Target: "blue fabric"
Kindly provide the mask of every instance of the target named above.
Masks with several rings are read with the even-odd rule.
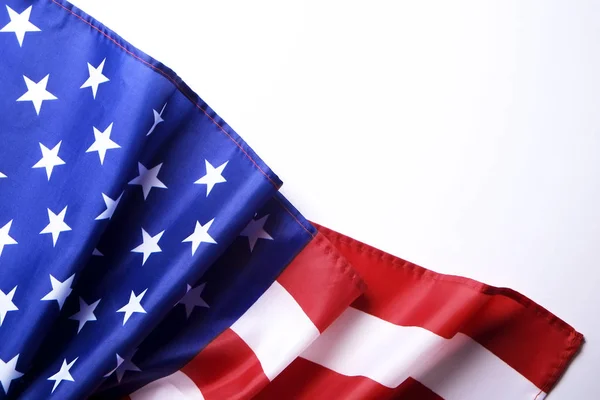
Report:
[[[111,397],[125,394],[152,380],[180,368],[211,340],[235,321],[258,297],[313,236],[315,230],[277,191],[281,182],[240,137],[170,70],[136,49],[84,13],[62,0],[8,0],[0,13],[0,327],[0,398],[37,398],[77,399],[96,393]],[[200,295],[207,306],[194,307],[189,316],[180,301],[189,287],[205,285]],[[258,238],[253,245],[244,230],[248,223],[265,217],[263,231],[273,239]],[[189,238],[199,225],[209,233],[197,247]],[[117,354],[136,368],[105,376],[117,367]],[[98,302],[91,317],[76,319],[83,306]],[[153,188],[140,175],[145,169],[157,172]],[[117,312],[124,307],[135,308],[130,298],[142,296],[136,313]],[[202,179],[213,168],[222,177],[210,183]],[[20,18],[27,30],[21,40],[14,21]],[[36,90],[44,91],[40,105],[30,99]],[[101,74],[95,84],[86,85],[94,70]],[[110,219],[106,208],[119,198],[119,202]],[[154,246],[139,247],[153,237]],[[29,26],[22,21],[28,15]]]

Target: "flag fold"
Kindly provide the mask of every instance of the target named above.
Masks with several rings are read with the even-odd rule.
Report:
[[[279,192],[282,181],[237,133],[169,68],[132,46],[104,25],[64,0],[7,0],[0,10],[0,319],[0,399],[210,399],[351,398],[461,399],[541,399],[551,390],[583,342],[581,334],[543,308],[510,289],[496,288],[464,278],[437,274],[312,223]]]

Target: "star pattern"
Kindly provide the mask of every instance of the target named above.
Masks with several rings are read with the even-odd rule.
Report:
[[[102,132],[95,127],[93,129],[95,140],[93,144],[85,152],[98,152],[100,163],[102,166],[104,161],[107,151],[111,149],[117,149],[122,148],[110,138],[112,132],[113,124],[112,122],[106,129]]]
[[[116,354],[117,364],[115,368],[114,368],[103,377],[108,377],[114,373],[123,362],[125,360],[118,354]],[[120,380],[119,381],[120,383]]]
[[[39,143],[40,148],[42,152],[42,159],[35,164],[32,168],[45,168],[48,180],[49,181],[53,171],[54,167],[59,165],[63,165],[66,163],[58,155],[58,154],[62,141],[59,141],[57,145],[53,148],[49,149],[41,143]]]
[[[18,361],[19,355],[18,353],[17,355],[7,362],[5,362],[0,358],[0,382],[5,394],[8,394],[10,387],[12,381],[24,375],[16,369]]]
[[[223,171],[227,165],[228,161],[225,162],[218,167],[217,168],[213,167],[211,163],[205,160],[206,174],[197,180],[194,184],[206,184],[206,198],[216,184],[226,182],[226,179],[222,175]]]
[[[89,75],[89,77],[82,85],[79,89],[87,88],[91,88],[93,97],[95,99],[100,84],[108,82],[109,80],[104,74],[103,76],[103,71],[106,59],[104,59],[99,65],[98,67],[94,67],[89,63],[87,63]]]
[[[166,107],[167,103],[165,103],[160,112],[160,113],[153,109],[154,122],[152,126],[146,136],[149,136],[155,129],[160,123],[164,122],[164,120],[162,117],[162,115]]]
[[[187,290],[185,296],[176,304],[181,304],[185,306],[186,316],[189,319],[195,307],[202,307],[209,308],[209,305],[203,300],[201,296],[206,284],[207,283],[203,283],[194,288],[187,284]]]
[[[71,294],[72,290],[71,286],[75,276],[75,274],[72,275],[63,282],[60,281],[50,274],[49,276],[52,288],[53,289],[40,300],[45,301],[49,301],[56,300],[59,306],[59,310],[61,310],[68,296]]]
[[[5,224],[1,229],[0,227],[0,256],[1,256],[5,246],[9,245],[13,245],[17,244],[17,241],[12,238],[9,234],[10,229],[12,225],[13,220],[10,220],[9,222]]]
[[[120,383],[126,371],[130,371],[139,372],[142,370],[136,366],[132,361],[133,357],[137,351],[137,348],[129,358],[123,358],[118,354],[116,354],[117,366],[107,374],[103,377],[108,377],[116,372],[117,383],[118,382]]]
[[[66,205],[63,210],[57,215],[49,209],[47,209],[49,219],[49,223],[39,234],[51,234],[53,241],[53,246],[55,246],[59,237],[61,232],[71,231],[71,229],[64,221],[66,215],[67,207]]]
[[[95,220],[100,220],[111,219],[119,203],[120,202],[124,192],[115,200],[114,200],[107,196],[106,194],[102,193],[102,195],[106,208],[106,210],[96,217]]]
[[[22,47],[26,32],[40,32],[39,28],[29,21],[32,9],[32,6],[30,6],[22,12],[20,14],[18,13],[7,5],[6,6],[10,20],[10,22],[6,25],[0,29],[0,32],[6,32],[15,33],[17,39],[20,47]]]
[[[138,163],[138,168],[139,176],[135,178],[128,183],[131,185],[138,185],[142,186],[144,200],[146,200],[152,188],[158,188],[167,189],[167,186],[163,182],[159,180],[158,175],[163,164],[162,163],[150,169],[148,169],[140,163]]]
[[[202,226],[197,220],[196,223],[195,228],[193,233],[181,242],[191,242],[192,244],[191,251],[193,256],[201,243],[205,243],[216,244],[217,242],[212,238],[208,232],[214,220],[214,218]]]
[[[134,291],[131,291],[129,302],[124,306],[116,312],[123,312],[124,314],[123,327],[131,316],[135,313],[146,313],[146,310],[142,307],[141,302],[148,289],[146,289],[138,295],[135,295]]]
[[[257,220],[254,219],[250,221],[248,225],[244,228],[240,234],[240,236],[244,236],[248,237],[250,249],[251,253],[256,245],[258,239],[274,240],[265,230],[264,226],[269,216],[270,215],[266,215],[261,218]]]
[[[27,77],[23,76],[25,83],[27,87],[27,92],[20,97],[15,101],[19,102],[26,101],[31,101],[34,106],[37,115],[41,114],[40,113],[43,102],[49,100],[57,100],[57,97],[48,91],[46,89],[50,75],[46,75],[46,76],[36,83]]]
[[[50,377],[46,380],[55,381],[51,392],[52,394],[62,381],[69,381],[73,382],[75,381],[70,372],[70,370],[78,359],[78,357],[69,363],[64,359],[61,366],[59,371],[55,374]]]
[[[170,93],[161,86],[138,87],[108,49],[104,60],[80,58],[72,67],[66,64],[74,60],[62,57],[33,65],[30,54],[45,55],[37,46],[48,46],[52,18],[39,21],[44,34],[28,35],[42,30],[29,20],[40,12],[35,4],[17,12],[6,6],[10,22],[0,28],[0,37],[8,41],[7,52],[21,52],[10,64],[17,72],[6,87],[10,109],[4,110],[12,125],[0,124],[0,136],[10,138],[6,151],[1,160],[0,187],[9,192],[0,202],[0,257],[0,283],[5,282],[0,293],[0,332],[26,333],[21,343],[0,342],[0,392],[28,392],[32,397],[47,398],[56,390],[59,397],[69,397],[90,378],[84,367],[95,354],[91,352],[71,353],[76,347],[57,347],[50,361],[42,353],[55,344],[43,337],[51,327],[70,340],[76,337],[78,343],[99,345],[108,336],[121,346],[116,357],[116,366],[111,372],[119,383],[127,372],[140,372],[146,368],[141,353],[135,365],[129,344],[121,340],[147,321],[143,315],[164,311],[164,290],[156,272],[170,267],[178,258],[189,261],[189,248],[193,257],[202,244],[219,254],[232,241],[230,227],[237,214],[232,215],[228,207],[252,199],[242,190],[235,190],[236,177],[245,177],[256,172],[249,162],[240,163],[231,143],[214,148],[210,130],[190,131],[189,142],[170,136],[166,125],[187,123],[175,106],[181,93]],[[185,295],[177,302],[187,321],[211,313],[201,312],[213,305],[212,294],[218,292],[218,286],[203,282],[194,287],[187,283]],[[251,252],[259,238],[273,240],[263,227],[267,217],[249,239]],[[44,339],[40,352],[29,340],[35,336],[20,327],[35,324],[35,335]],[[146,96],[156,103],[133,104],[128,91]],[[182,294],[181,271],[174,269],[172,284]],[[29,372],[32,362],[45,367],[19,382],[13,382]],[[134,162],[138,160],[138,176],[125,179]],[[132,230],[138,234],[142,231],[141,242],[130,242]],[[102,274],[101,282],[87,272],[94,269]],[[122,90],[122,98],[108,98],[112,91]],[[195,165],[203,160],[205,169],[197,171]],[[0,76],[3,85],[12,71]],[[178,307],[175,317],[185,321]],[[216,216],[222,224],[212,229]],[[30,101],[38,117],[34,118],[29,105]],[[3,200],[14,195],[14,204]],[[62,234],[74,230],[59,243]],[[143,268],[130,268],[141,261]],[[168,98],[172,108],[165,113]],[[44,317],[45,324],[38,324],[40,315]],[[150,108],[154,121],[150,127]],[[168,308],[175,300],[169,296]],[[22,279],[33,284],[23,286]],[[168,210],[165,199],[172,203]],[[131,295],[125,304],[126,292]],[[77,381],[77,385],[63,384]]]
[[[16,285],[11,291],[6,294],[0,289],[0,325],[1,327],[8,312],[13,311],[17,311],[18,309],[14,303],[13,300],[17,287]]]
[[[139,253],[143,253],[142,265],[144,265],[147,260],[151,254],[155,253],[162,252],[161,248],[159,247],[158,242],[161,238],[164,233],[164,230],[154,236],[149,235],[142,227],[142,237],[143,243],[130,251],[132,252]]]
[[[102,300],[100,299],[93,303],[88,305],[83,298],[79,297],[79,303],[80,311],[68,318],[79,322],[77,333],[79,333],[86,323],[93,321],[97,321],[97,317],[93,314],[100,301]]]

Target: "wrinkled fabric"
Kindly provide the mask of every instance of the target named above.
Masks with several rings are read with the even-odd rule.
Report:
[[[0,358],[4,363],[17,357],[14,370],[23,377],[9,380],[0,397],[77,399],[121,384],[121,373],[104,376],[119,365],[119,358],[129,360],[133,355],[145,381],[181,365],[244,311],[314,234],[314,228],[281,196],[276,194],[281,181],[223,120],[219,117],[169,69],[132,47],[93,19],[63,1],[10,1],[0,12],[0,144],[0,228],[4,227],[0,260],[0,287],[4,310],[0,327]],[[184,305],[175,306],[190,289],[202,284],[206,287],[199,295],[209,307],[194,306],[189,316]],[[197,324],[208,328],[192,338],[182,327],[188,319],[204,311],[202,320],[193,320],[186,330]],[[146,355],[160,346],[169,352],[169,362],[156,366],[154,360],[162,354]],[[244,230],[251,221],[262,221],[257,236]],[[98,302],[81,327],[82,317],[78,311]],[[54,376],[67,364],[69,375]],[[208,235],[190,238],[199,229]],[[271,262],[261,270],[261,259]],[[137,310],[130,299],[139,300]],[[121,310],[129,304],[133,311]]]
[[[278,191],[282,182],[248,145],[170,69],[130,45],[110,30],[64,0],[6,0],[0,16],[0,398],[57,399],[177,399],[382,398],[463,400],[478,399],[542,399],[551,390],[581,345],[583,337],[570,326],[519,293],[462,278],[437,274],[309,222]]]

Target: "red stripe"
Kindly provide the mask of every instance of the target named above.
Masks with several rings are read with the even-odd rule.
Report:
[[[321,233],[313,239],[284,271],[277,280],[292,296],[315,325],[322,331],[342,313],[364,290],[364,285],[349,264]],[[256,356],[241,338],[231,330],[226,330],[213,341],[182,369],[198,386],[206,400],[251,398],[269,383]]]
[[[323,235],[319,233],[317,235],[283,272],[277,280],[292,296],[315,325],[321,332],[335,320],[365,289],[364,284],[347,261]]]
[[[264,374],[261,365],[253,352],[241,338],[229,328],[221,334],[204,349],[181,370],[195,382],[206,400],[237,399],[247,399],[255,395],[260,389],[270,382]]]
[[[420,326],[448,339],[458,332],[466,334],[485,347],[547,393],[556,382],[582,343],[582,336],[570,326],[527,298],[509,289],[492,287],[469,279],[435,273],[322,227],[318,228],[350,262],[367,284],[367,292],[353,303],[353,307],[396,324],[406,326]]]
[[[295,361],[253,399],[260,400],[283,399],[343,399],[347,400],[374,399],[381,400],[399,398],[410,400],[443,400],[442,398],[414,379],[409,378],[397,388],[393,389],[384,386],[370,379],[360,376],[344,376],[305,359],[300,358]]]

